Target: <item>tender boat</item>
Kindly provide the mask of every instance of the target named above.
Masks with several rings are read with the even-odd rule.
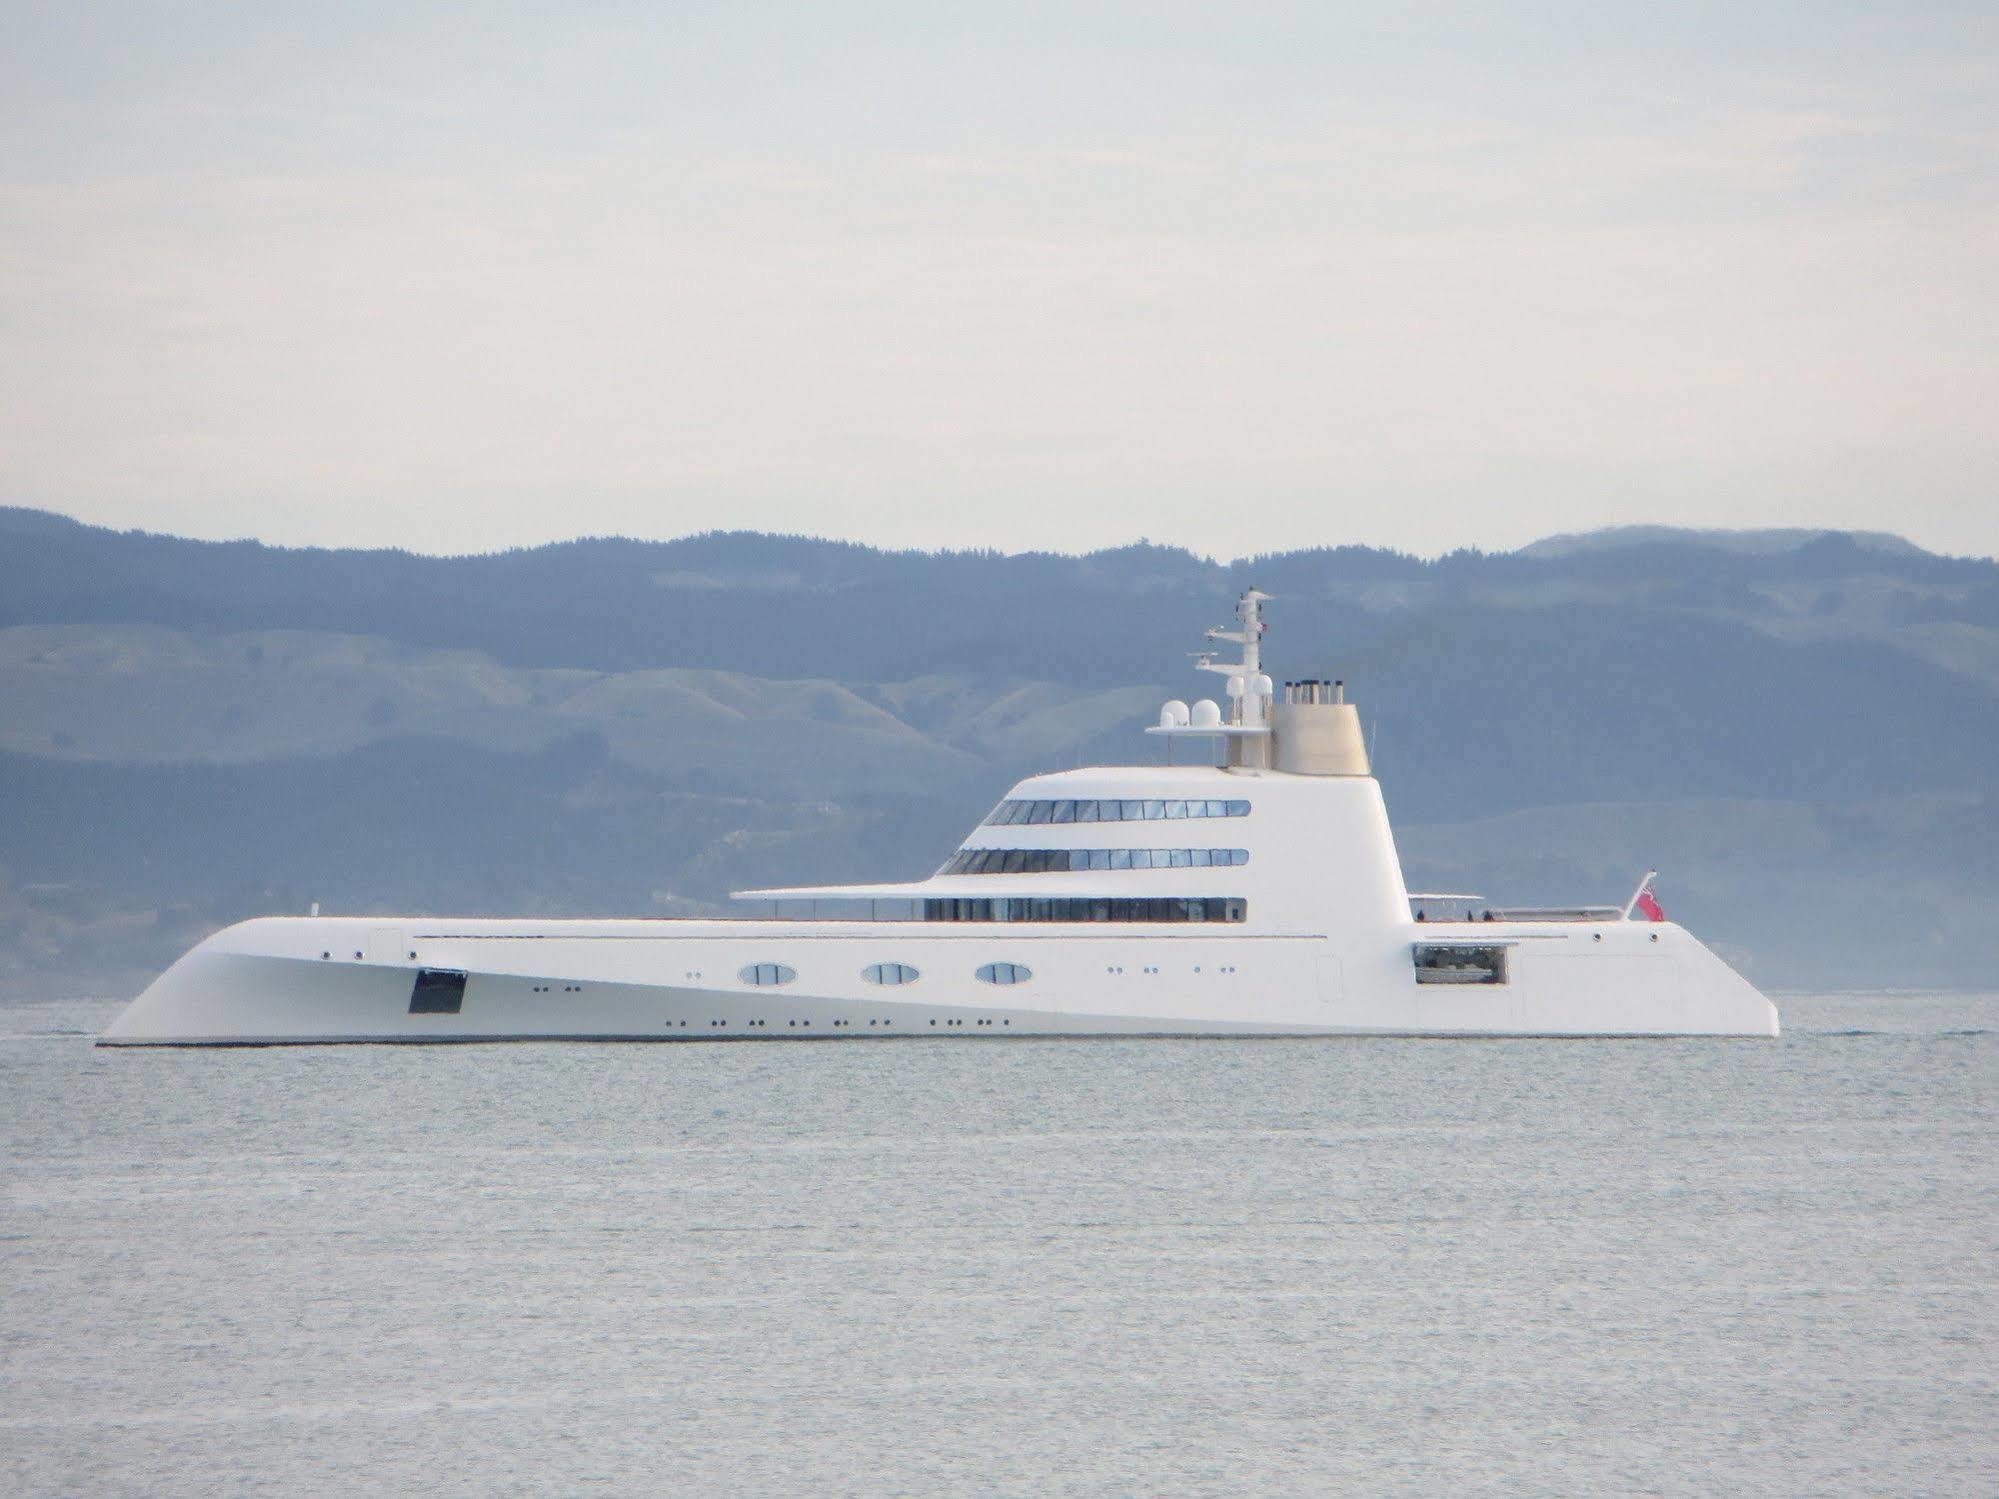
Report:
[[[1235,627],[1207,632],[1238,655],[1196,665],[1225,679],[1225,701],[1166,702],[1151,735],[1208,744],[1210,763],[1087,768],[1031,777],[1016,784],[934,875],[917,882],[739,891],[744,915],[690,920],[271,916],[212,934],[147,988],[99,1040],[106,1046],[573,1040],[737,1041],[1155,1036],[1776,1036],[1779,1017],[1769,1000],[1681,926],[1665,920],[1645,881],[1624,906],[1479,910],[1477,896],[1408,892],[1355,709],[1336,680],[1271,681],[1261,667],[1266,595],[1251,589],[1237,602]]]

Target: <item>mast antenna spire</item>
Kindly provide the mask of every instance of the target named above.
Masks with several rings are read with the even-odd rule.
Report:
[[[1194,654],[1194,668],[1227,678],[1226,694],[1230,704],[1226,719],[1216,702],[1203,700],[1190,712],[1187,704],[1174,699],[1162,706],[1159,725],[1145,730],[1149,734],[1223,737],[1227,742],[1226,762],[1229,767],[1268,767],[1273,685],[1261,665],[1261,641],[1265,628],[1260,605],[1273,597],[1251,586],[1240,595],[1235,609],[1237,628],[1211,628],[1204,633],[1209,642],[1230,642],[1240,647],[1237,661],[1217,661],[1214,648]]]

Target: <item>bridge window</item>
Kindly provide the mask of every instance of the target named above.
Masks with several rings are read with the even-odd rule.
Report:
[[[938,871],[940,875],[1017,873],[1078,872],[1141,869],[1232,867],[1249,863],[1249,850],[1239,848],[1187,849],[968,849],[960,850]]]
[[[1212,818],[1248,816],[1251,803],[1241,799],[1175,799],[1069,799],[1053,800],[1007,799],[994,808],[984,820],[986,825],[999,826]]]
[[[901,963],[891,962],[870,965],[863,970],[863,976],[868,982],[889,985],[900,985],[914,982],[919,976],[919,972],[915,967]]]
[[[759,963],[746,966],[739,971],[739,980],[747,985],[767,987],[788,984],[797,978],[795,970],[787,965],[775,963]]]

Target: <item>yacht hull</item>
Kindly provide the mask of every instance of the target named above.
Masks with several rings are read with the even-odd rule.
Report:
[[[1422,984],[1411,958],[1417,944],[1449,938],[1449,927],[1413,925],[1362,935],[1255,935],[1195,929],[1176,934],[991,927],[942,935],[908,923],[542,922],[265,918],[218,932],[165,972],[99,1039],[106,1046],[198,1046],[542,1040],[747,1041],[1182,1036],[1776,1036],[1779,1022],[1771,1002],[1680,927],[1658,922],[1460,927],[1460,939],[1506,944],[1511,957],[1503,984]],[[424,1008],[419,975],[447,976],[454,1009]],[[902,986],[868,983],[866,971],[884,961],[909,965],[920,977]],[[981,982],[977,973],[992,962],[1015,965],[1028,976],[1012,985]],[[780,986],[752,982],[759,964],[795,975]]]

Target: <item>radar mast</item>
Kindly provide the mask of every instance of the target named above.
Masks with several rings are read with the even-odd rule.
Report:
[[[1237,628],[1211,628],[1204,633],[1207,640],[1237,644],[1240,658],[1234,662],[1216,662],[1213,649],[1195,654],[1194,668],[1225,677],[1229,706],[1226,716],[1215,701],[1203,698],[1191,707],[1176,698],[1162,705],[1158,724],[1145,732],[1171,737],[1223,737],[1227,745],[1226,763],[1231,767],[1259,768],[1268,767],[1271,708],[1274,687],[1261,665],[1261,640],[1266,628],[1260,605],[1273,597],[1251,586],[1241,594],[1235,608]]]

